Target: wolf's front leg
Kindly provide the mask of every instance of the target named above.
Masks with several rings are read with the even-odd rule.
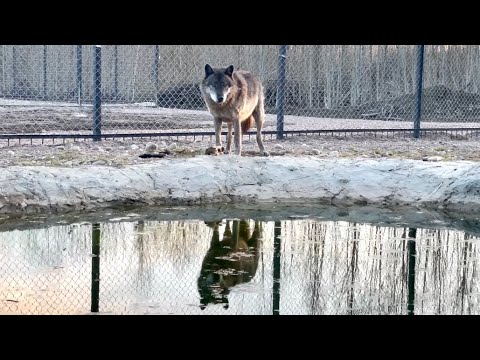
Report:
[[[232,132],[233,124],[230,122],[227,123],[228,129],[227,140],[226,151],[223,153],[228,154],[229,154],[231,150],[232,137]]]
[[[241,121],[237,118],[238,119],[233,119],[234,127],[234,141],[235,151],[235,155],[241,155],[242,146],[241,142],[242,138]]]
[[[220,152],[222,151],[221,131],[222,129],[222,122],[221,118],[214,118],[215,132],[215,138],[217,150]]]

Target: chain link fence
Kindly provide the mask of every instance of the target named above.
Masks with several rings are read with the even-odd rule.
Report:
[[[267,116],[264,131],[276,132],[282,126],[286,133],[291,131],[310,132],[332,130],[413,129],[419,98],[419,64],[423,78],[421,96],[421,128],[480,128],[480,45],[429,45],[424,47],[422,63],[418,61],[419,46],[409,45],[291,45],[287,46],[261,45],[198,46],[194,45],[107,45],[101,46],[82,45],[0,45],[0,131],[3,135],[34,134],[68,134],[101,135],[133,133],[192,133],[213,132],[213,123],[199,91],[199,84],[204,75],[204,65],[221,66],[233,65],[254,72],[263,81]],[[283,46],[285,57],[279,56]]]
[[[208,223],[200,221],[147,221],[60,225],[44,229],[0,232],[0,314],[85,314],[96,312],[107,314],[406,314],[476,314],[480,313],[478,266],[480,257],[478,237],[459,231],[443,229],[417,229],[379,226],[338,221],[303,220],[282,221],[224,220]]]

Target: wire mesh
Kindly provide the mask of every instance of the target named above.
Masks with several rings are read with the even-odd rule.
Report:
[[[264,221],[225,219],[207,223],[197,220],[173,221],[143,221],[111,222],[94,225],[85,223],[0,232],[0,314],[88,314],[97,307],[100,314],[312,314],[407,314],[409,303],[415,314],[479,314],[478,238],[463,231],[380,226],[342,221],[329,221],[309,219],[277,221]],[[416,248],[414,254],[411,249],[413,242]],[[98,250],[92,245],[98,240]]]
[[[103,45],[101,59],[101,99],[101,130],[103,134],[146,132],[196,132],[214,129],[199,90],[206,63],[219,67],[232,65],[253,72],[263,82],[267,117],[264,130],[276,132],[279,46],[267,45],[214,45],[210,46],[190,45]],[[284,94],[284,130],[288,131],[389,129],[412,129],[416,105],[417,45],[289,45],[287,49]],[[93,130],[93,107],[96,91],[94,45],[0,45],[0,106],[2,117],[0,131],[6,134],[50,134],[67,133],[91,134]],[[429,45],[425,47],[424,74],[422,97],[422,126],[427,128],[450,127],[478,127],[480,107],[479,80],[480,47],[476,45]]]

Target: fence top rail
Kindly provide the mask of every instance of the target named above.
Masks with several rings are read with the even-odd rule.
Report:
[[[216,132],[212,131],[206,132],[188,132],[150,133],[129,133],[107,134],[102,134],[100,137],[105,139],[110,138],[117,138],[128,137],[133,138],[156,137],[170,137],[201,136],[214,136]],[[349,133],[371,133],[394,132],[407,132],[411,133],[415,131],[414,129],[390,129],[343,129],[321,130],[285,130],[284,134],[316,134]],[[0,139],[90,139],[98,136],[91,134],[0,134]],[[432,132],[459,131],[463,132],[468,131],[480,131],[480,127],[475,128],[422,128],[421,131],[425,132],[429,131]],[[273,135],[278,132],[270,130],[261,132],[265,135]],[[249,131],[243,135],[255,135],[256,131]],[[221,135],[226,135],[228,134],[225,130]]]

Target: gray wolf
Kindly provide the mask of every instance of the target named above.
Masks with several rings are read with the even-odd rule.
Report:
[[[222,241],[220,240],[219,231],[219,225],[221,221],[206,224],[213,228],[213,235],[211,240],[210,247],[206,254],[202,263],[200,274],[197,281],[200,298],[200,307],[203,311],[208,304],[223,304],[224,309],[228,309],[228,295],[232,287],[240,284],[249,282],[254,276],[257,270],[259,257],[258,244],[261,233],[261,226],[259,222],[255,220],[255,226],[252,233],[247,220],[233,220],[232,226],[227,222]]]
[[[244,70],[235,70],[233,64],[225,68],[212,68],[209,64],[205,64],[205,76],[200,85],[200,89],[205,102],[214,119],[216,147],[222,150],[221,133],[222,123],[226,122],[228,127],[227,144],[224,153],[231,153],[232,131],[232,126],[234,131],[234,143],[236,155],[241,155],[242,135],[255,123],[257,131],[256,138],[262,156],[270,156],[263,146],[261,131],[265,120],[264,99],[263,86],[259,79],[255,77],[252,73]]]

